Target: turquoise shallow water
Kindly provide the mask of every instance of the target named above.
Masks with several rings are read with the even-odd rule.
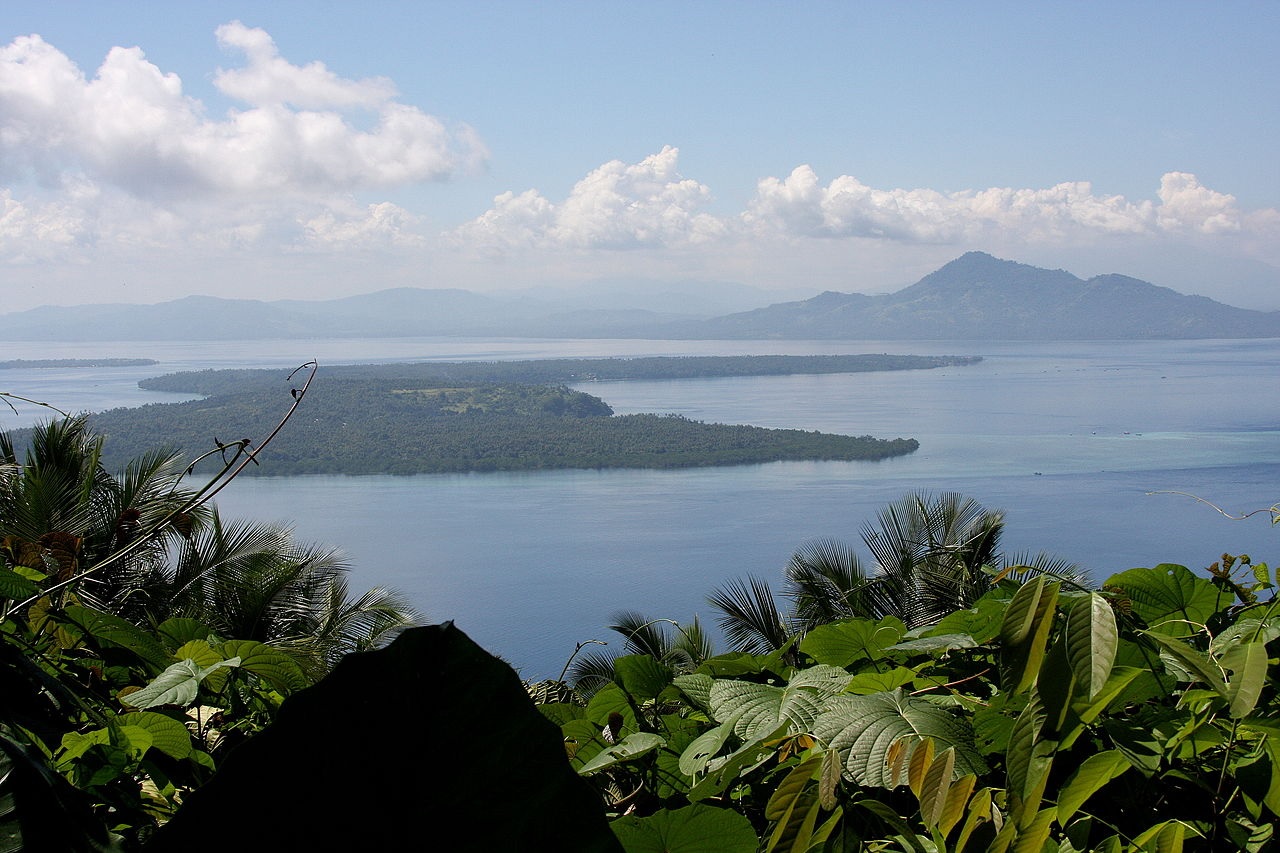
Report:
[[[1280,561],[1280,533],[1262,516],[1235,522],[1188,496],[1151,492],[1187,491],[1239,515],[1280,501],[1280,341],[1247,341],[942,344],[793,342],[504,341],[434,340],[12,346],[0,358],[153,357],[163,362],[154,368],[0,372],[0,388],[73,408],[97,409],[155,401],[134,385],[142,377],[179,369],[244,366],[290,367],[312,356],[325,362],[719,353],[921,352],[984,355],[981,365],[921,372],[590,384],[579,387],[604,398],[618,411],[676,412],[703,420],[920,439],[918,453],[876,463],[790,463],[681,471],[583,471],[411,477],[254,478],[236,482],[218,498],[224,514],[291,520],[300,538],[342,546],[355,564],[353,588],[383,583],[403,590],[434,620],[449,619],[529,676],[556,675],[578,642],[600,638],[611,613],[624,607],[683,621],[698,613],[710,620],[705,594],[728,578],[753,575],[776,580],[792,551],[806,539],[831,535],[857,543],[859,530],[880,507],[911,489],[958,490],[1007,513],[1006,551],[1046,550],[1081,563],[1098,578],[1134,566],[1176,561],[1200,569],[1226,551]],[[0,423],[12,428],[36,417],[26,409]]]

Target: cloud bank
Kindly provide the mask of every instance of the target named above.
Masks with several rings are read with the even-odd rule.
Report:
[[[478,169],[488,155],[475,132],[399,102],[390,80],[344,80],[317,61],[300,67],[282,58],[268,33],[234,21],[217,29],[218,44],[245,60],[241,67],[218,70],[212,80],[218,91],[240,104],[222,117],[209,118],[203,104],[184,94],[181,79],[151,64],[139,48],[113,48],[92,77],[87,77],[67,56],[34,34],[0,48],[0,178],[6,186],[0,232],[0,249],[8,258],[39,257],[46,248],[138,240],[136,219],[170,218],[170,236],[185,223],[188,239],[224,243],[268,236],[300,245],[338,234],[346,246],[352,234],[365,233],[382,241],[413,218],[406,213],[391,217],[384,204],[362,209],[350,205],[351,194],[448,179]],[[29,189],[25,198],[15,194],[18,185]],[[315,227],[323,219],[334,227]]]
[[[552,188],[509,189],[455,226],[427,231],[421,213],[384,199],[389,192],[451,180],[464,182],[481,171],[490,156],[475,129],[404,103],[394,83],[385,77],[346,79],[317,60],[298,65],[283,56],[269,33],[233,20],[213,33],[229,60],[209,78],[232,106],[219,116],[185,92],[181,78],[150,63],[140,48],[114,47],[91,76],[37,34],[0,46],[0,269],[83,269],[110,259],[123,269],[146,266],[167,255],[193,268],[189,255],[245,264],[271,258],[283,265],[260,280],[276,283],[285,268],[297,281],[317,282],[341,262],[367,279],[366,290],[388,285],[393,266],[411,277],[395,283],[431,285],[422,269],[444,276],[502,268],[502,274],[614,274],[643,266],[647,272],[753,280],[826,275],[838,289],[858,259],[879,252],[881,268],[900,264],[909,251],[929,261],[976,247],[1021,258],[1029,248],[1123,247],[1153,255],[1172,245],[1200,247],[1214,254],[1280,269],[1280,211],[1243,209],[1234,196],[1202,185],[1190,171],[1153,175],[1153,197],[1138,199],[1097,193],[1087,180],[1036,188],[992,187],[953,191],[873,187],[848,174],[824,180],[808,165],[755,180],[755,193],[740,211],[718,211],[712,187],[679,171],[679,149],[670,145],[632,164],[615,159],[591,169],[565,192]]]

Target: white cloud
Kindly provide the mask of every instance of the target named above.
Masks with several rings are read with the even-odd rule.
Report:
[[[1041,189],[992,188],[945,193],[930,189],[878,189],[866,186],[852,176],[839,176],[824,187],[810,166],[802,165],[785,178],[763,178],[741,221],[754,233],[761,236],[824,238],[871,238],[907,242],[958,245],[993,239],[1054,244],[1122,237],[1220,236],[1247,232],[1256,236],[1276,235],[1277,211],[1241,212],[1234,197],[1201,186],[1194,175],[1175,172],[1163,175],[1156,201],[1095,194],[1089,182],[1068,182]]]
[[[678,173],[678,149],[669,146],[633,165],[615,159],[595,169],[575,185],[562,203],[553,203],[534,190],[503,193],[495,198],[493,209],[458,228],[449,235],[455,242],[490,251],[524,248],[599,249],[629,249],[685,246],[707,242],[725,236],[725,223],[702,210],[712,201],[709,188]]]
[[[303,223],[307,243],[310,247],[331,250],[393,246],[414,247],[424,244],[423,238],[412,230],[417,219],[403,208],[387,201],[362,207],[352,205],[326,210]]]
[[[316,61],[303,66],[296,66],[281,58],[273,39],[262,29],[247,27],[238,20],[218,27],[215,34],[221,47],[242,51],[248,60],[248,68],[219,69],[214,78],[215,85],[223,93],[255,106],[292,104],[303,109],[340,109],[354,107],[376,109],[397,95],[394,84],[384,77],[356,81],[346,80],[328,70],[323,63]]]
[[[20,37],[0,49],[0,260],[76,259],[75,252],[89,246],[114,244],[121,246],[308,248],[417,245],[413,216],[391,203],[355,204],[353,194],[443,179],[478,169],[488,154],[473,129],[443,120],[396,100],[395,86],[387,79],[347,80],[317,62],[299,66],[282,58],[268,33],[233,22],[217,29],[219,44],[246,57],[244,66],[216,72],[215,86],[248,106],[211,119],[202,103],[184,93],[181,79],[149,62],[140,48],[112,48],[92,78],[38,35]]]
[[[452,130],[442,120],[394,100],[395,90],[387,80],[344,81],[318,63],[297,67],[280,58],[266,33],[233,23],[218,30],[223,44],[247,52],[247,67],[217,73],[219,88],[251,105],[217,120],[205,117],[203,104],[184,95],[181,80],[150,63],[139,48],[113,48],[90,80],[63,54],[37,36],[23,37],[0,49],[0,150],[8,181],[28,177],[50,182],[71,171],[142,197],[166,199],[197,193],[314,195],[325,191],[351,191],[446,178],[470,168],[486,155],[474,132],[464,126]],[[377,116],[366,131],[355,127],[343,111],[352,108],[374,110]]]

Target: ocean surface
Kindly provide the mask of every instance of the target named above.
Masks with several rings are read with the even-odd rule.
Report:
[[[1006,514],[1005,554],[1047,552],[1078,563],[1098,581],[1127,568],[1175,562],[1200,570],[1227,552],[1280,563],[1280,531],[1265,512],[1280,496],[1280,340],[1132,342],[840,342],[437,339],[1,344],[0,359],[141,357],[160,362],[149,367],[0,370],[0,389],[75,412],[183,399],[136,388],[138,379],[179,370],[260,366],[287,371],[312,358],[324,365],[361,362],[742,354],[901,353],[983,355],[979,365],[909,372],[585,384],[577,387],[604,399],[618,412],[672,412],[699,420],[919,439],[916,454],[878,462],[785,463],[673,471],[605,470],[412,476],[241,478],[219,495],[223,515],[289,521],[301,540],[340,546],[353,562],[352,589],[384,584],[402,591],[432,621],[450,620],[527,677],[555,677],[583,641],[620,641],[604,627],[618,609],[637,610],[653,618],[715,622],[705,595],[729,579],[757,576],[777,583],[791,553],[810,538],[835,537],[861,547],[860,532],[880,508],[911,490],[962,492]],[[0,428],[13,429],[46,417],[47,411],[18,402],[17,413],[0,408]]]

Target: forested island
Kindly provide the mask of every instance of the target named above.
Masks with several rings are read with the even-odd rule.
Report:
[[[788,460],[877,460],[910,453],[919,448],[916,439],[840,435],[801,430],[705,423],[674,415],[647,414],[615,415],[605,401],[567,385],[603,381],[923,369],[975,363],[976,357],[854,355],[832,356],[665,357],[625,359],[557,359],[503,362],[444,362],[324,367],[296,416],[250,472],[272,475],[325,474],[404,474],[578,468],[668,468],[758,463]],[[172,374],[140,382],[143,388],[207,395],[201,400],[112,410],[91,416],[92,427],[106,437],[104,454],[109,463],[119,463],[155,446],[169,446],[194,456],[241,438],[261,438],[272,428],[289,402],[290,383],[279,370],[213,370]]]
[[[34,369],[67,368],[129,367],[154,365],[159,364],[158,360],[147,358],[110,358],[90,359],[68,358],[66,359],[26,359],[0,360],[0,369]]]

